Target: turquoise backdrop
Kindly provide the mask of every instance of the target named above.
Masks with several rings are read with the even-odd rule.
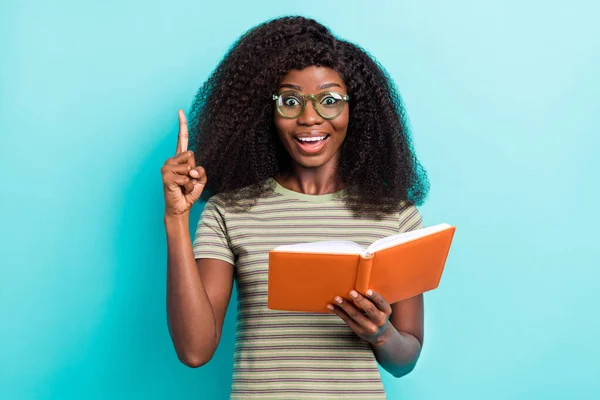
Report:
[[[0,399],[224,399],[229,390],[235,317],[233,301],[227,317],[223,340],[213,361],[201,369],[188,369],[178,362],[169,338],[165,313],[165,238],[162,221],[163,206],[160,167],[175,151],[178,108],[188,109],[194,94],[234,40],[252,26],[279,15],[300,14],[317,18],[340,36],[359,43],[381,61],[395,79],[405,101],[418,154],[429,173],[433,190],[422,209],[426,225],[449,221],[459,228],[440,288],[426,296],[426,337],[423,355],[414,373],[400,380],[383,373],[389,399],[600,399],[600,311],[600,260],[598,199],[600,90],[600,3],[593,1],[467,1],[225,1],[159,0],[81,1],[3,0],[0,7]]]

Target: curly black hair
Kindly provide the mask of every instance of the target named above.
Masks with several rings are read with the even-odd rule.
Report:
[[[196,95],[190,113],[190,142],[198,163],[206,169],[208,182],[202,197],[207,198],[217,193],[224,193],[226,201],[247,210],[254,200],[272,190],[266,183],[267,179],[289,171],[290,157],[279,140],[274,123],[274,106],[271,95],[276,91],[283,76],[291,70],[314,66],[328,67],[339,73],[347,87],[350,98],[349,123],[345,140],[342,145],[336,179],[346,183],[345,202],[358,215],[381,215],[396,211],[407,204],[421,205],[430,189],[426,173],[415,156],[401,99],[385,69],[371,56],[359,46],[335,37],[328,28],[312,19],[301,17],[284,17],[262,23],[246,32],[230,49]]]

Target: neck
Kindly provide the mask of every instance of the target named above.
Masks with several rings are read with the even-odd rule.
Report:
[[[297,165],[294,165],[290,173],[280,175],[276,179],[278,183],[286,189],[305,194],[312,195],[320,195],[334,193],[342,189],[346,186],[337,180],[336,168],[325,166],[314,168],[308,168]]]

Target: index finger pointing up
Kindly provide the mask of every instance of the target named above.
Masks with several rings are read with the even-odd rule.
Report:
[[[176,153],[177,155],[184,152],[188,150],[188,129],[186,117],[182,109],[178,110],[179,124],[179,130]]]

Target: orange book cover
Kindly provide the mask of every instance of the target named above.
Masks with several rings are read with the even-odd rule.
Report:
[[[438,287],[454,235],[456,227],[446,224],[441,224],[391,236],[378,240],[365,249],[354,242],[334,241],[316,242],[282,246],[273,249],[269,254],[268,295],[268,308],[274,310],[328,313],[327,304],[332,302],[336,295],[349,299],[349,291],[354,289],[363,294],[370,288],[379,293],[391,304],[434,289]]]

